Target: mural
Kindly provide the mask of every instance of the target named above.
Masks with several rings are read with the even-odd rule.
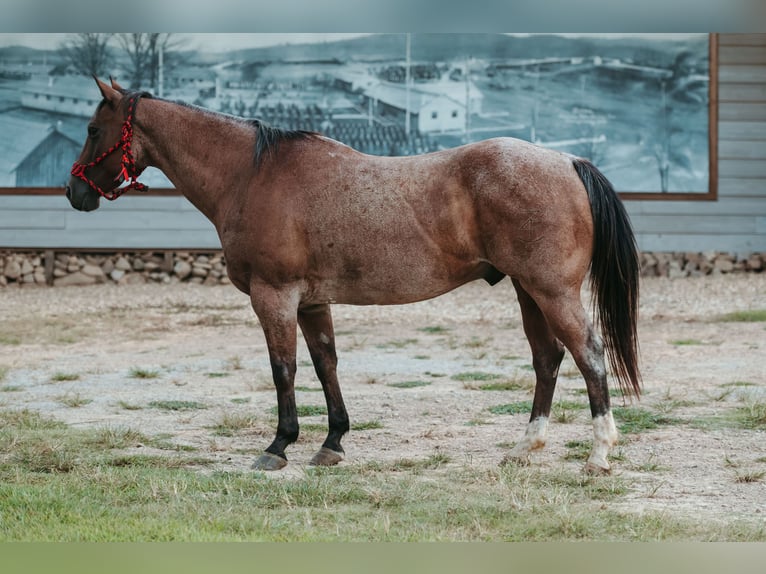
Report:
[[[388,155],[423,153],[495,136],[512,136],[592,159],[623,193],[707,193],[709,188],[709,38],[707,34],[637,35],[386,34],[0,34],[0,187],[62,187],[85,138],[87,122],[100,98],[90,74],[115,77],[124,87],[143,88],[158,96],[245,117],[256,117],[279,127],[319,131],[366,153]],[[141,178],[156,187],[171,187],[162,174],[156,171]]]

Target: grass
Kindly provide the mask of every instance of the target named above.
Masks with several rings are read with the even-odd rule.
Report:
[[[199,410],[208,408],[207,406],[201,403],[194,401],[172,400],[164,400],[160,401],[152,401],[148,403],[148,407],[165,410],[176,411]]]
[[[355,541],[578,541],[582,540],[665,541],[766,541],[766,530],[762,523],[752,523],[729,516],[717,521],[675,517],[667,511],[628,512],[613,506],[636,488],[630,479],[619,477],[588,477],[562,468],[516,467],[478,469],[438,451],[424,457],[376,461],[325,468],[308,468],[292,477],[277,477],[253,471],[220,471],[209,467],[213,461],[203,454],[124,452],[126,448],[158,441],[129,429],[74,429],[29,410],[0,411],[0,541],[302,541],[306,542]],[[762,480],[754,473],[742,481]]]
[[[679,420],[662,413],[653,412],[645,408],[637,407],[613,407],[613,413],[616,424],[620,432],[624,434],[633,434],[648,430],[659,428],[661,426],[670,425],[679,423]]]
[[[525,413],[526,414],[530,413],[532,406],[532,401],[521,401],[519,402],[504,404],[489,407],[489,411],[493,414],[508,414],[512,415]]]
[[[0,366],[0,382],[3,382],[6,378],[9,371],[9,368],[5,366]]]
[[[706,344],[702,341],[697,339],[681,339],[677,340],[672,340],[668,342],[675,346],[691,346],[702,345]]]
[[[125,410],[131,410],[129,411],[137,410],[141,410],[143,407],[140,405],[134,403],[130,403],[126,401],[122,400],[121,400],[117,403],[120,408],[121,408]]]
[[[384,428],[383,423],[377,420],[370,421],[365,421],[351,424],[351,430],[354,431],[371,430],[375,430]]]
[[[223,436],[230,437],[245,429],[253,427],[256,421],[255,417],[251,415],[236,413],[230,413],[228,412],[223,414],[219,421],[212,427],[213,434],[217,436]]]
[[[209,372],[204,374],[209,378],[222,378],[230,376],[230,373],[224,372]]]
[[[450,331],[450,329],[442,326],[437,325],[435,326],[428,326],[418,329],[418,331],[430,334],[442,334]]]
[[[766,309],[758,309],[754,310],[750,310],[731,312],[717,317],[717,320],[721,322],[766,322]]]
[[[17,392],[23,390],[23,387],[19,385],[2,385],[4,386],[0,387],[0,392]]]
[[[159,377],[159,371],[146,369],[142,368],[134,367],[129,372],[129,377],[139,379],[155,379]]]
[[[470,372],[463,372],[456,374],[451,377],[454,380],[463,382],[470,381],[493,381],[502,378],[502,375],[493,373],[479,372],[474,371]]]
[[[80,379],[80,375],[76,373],[57,372],[52,375],[51,380],[55,382],[68,382],[75,381]]]
[[[749,400],[742,406],[736,408],[730,418],[734,424],[740,428],[751,430],[762,430],[766,428],[766,402],[759,400]]]
[[[295,386],[295,390],[297,391],[308,392],[321,392],[323,388],[319,387],[312,387],[300,385],[299,386]]]
[[[92,402],[92,399],[84,398],[78,393],[72,394],[68,393],[64,395],[57,398],[58,402],[63,405],[72,408],[77,408],[88,404]]]
[[[430,381],[411,380],[407,381],[393,383],[389,383],[388,386],[396,388],[404,389],[420,387],[431,385]]]
[[[419,342],[417,338],[408,338],[404,339],[400,339],[388,341],[375,347],[382,349],[401,349]]]
[[[327,415],[327,407],[323,405],[298,405],[296,408],[298,417],[302,417]],[[273,415],[278,415],[278,410],[276,406],[274,406],[268,411]]]

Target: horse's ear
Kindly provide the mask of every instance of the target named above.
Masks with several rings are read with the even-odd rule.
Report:
[[[125,90],[117,83],[117,82],[114,78],[110,76],[111,87],[116,90],[121,92]]]
[[[105,100],[112,106],[116,105],[118,101],[122,98],[122,94],[118,91],[107,84],[103,82],[95,76],[93,76],[102,95]]]

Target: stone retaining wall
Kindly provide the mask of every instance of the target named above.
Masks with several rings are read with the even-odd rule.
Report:
[[[152,282],[168,284],[182,282],[188,282],[208,285],[229,284],[222,252],[199,253],[183,252],[157,252],[98,254],[78,254],[49,251],[38,252],[0,252],[0,287],[54,285],[52,286],[85,285],[103,283],[130,284]],[[766,253],[739,255],[715,252],[697,253],[655,253],[641,253],[642,275],[676,278],[728,273],[763,272],[766,267]]]

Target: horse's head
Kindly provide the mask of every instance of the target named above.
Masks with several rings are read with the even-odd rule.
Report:
[[[83,211],[90,211],[99,208],[101,196],[112,201],[129,189],[137,189],[145,192],[147,188],[136,180],[141,171],[136,166],[131,148],[133,136],[133,119],[136,103],[141,94],[128,95],[113,79],[110,86],[94,77],[103,98],[88,125],[88,134],[80,156],[74,164],[69,181],[66,187],[66,196],[74,208]],[[121,187],[127,179],[130,184]]]

